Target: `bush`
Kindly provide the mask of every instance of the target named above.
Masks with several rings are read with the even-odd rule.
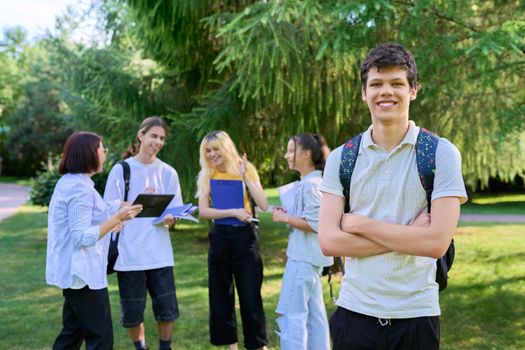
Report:
[[[53,158],[53,161],[46,165],[47,170],[39,172],[36,177],[32,178],[31,183],[30,200],[34,205],[49,206],[50,201],[56,184],[61,176],[59,173],[58,169],[60,158]],[[92,178],[95,184],[95,188],[102,196],[103,194],[109,172],[114,162],[108,159],[104,165],[102,173],[94,175]]]
[[[60,177],[58,170],[58,163],[54,162],[47,170],[39,172],[36,177],[32,178],[31,183],[30,200],[34,205],[47,206],[49,205],[54,188]]]

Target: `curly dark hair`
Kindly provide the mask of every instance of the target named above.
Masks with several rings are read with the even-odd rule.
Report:
[[[361,63],[360,73],[362,85],[363,88],[366,88],[368,73],[371,68],[375,67],[379,70],[383,68],[394,66],[398,66],[406,71],[409,84],[411,88],[419,88],[419,80],[416,63],[413,54],[402,45],[401,44],[389,42],[381,44],[370,50],[365,58]]]

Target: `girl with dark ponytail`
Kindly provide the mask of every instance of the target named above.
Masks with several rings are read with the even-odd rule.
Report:
[[[323,267],[332,265],[333,259],[322,254],[317,235],[318,223],[318,217],[321,195],[319,188],[326,159],[330,151],[324,138],[319,134],[304,133],[290,137],[284,157],[290,169],[299,172],[301,177],[294,200],[293,213],[288,213],[283,208],[277,207],[273,212],[273,221],[287,223],[291,229],[287,250],[287,260],[283,277],[280,297],[276,311],[279,328],[280,345],[282,350],[310,349],[323,350],[330,350],[330,343],[328,323],[323,297],[321,275]]]

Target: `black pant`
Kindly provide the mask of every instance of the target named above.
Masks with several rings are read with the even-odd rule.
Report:
[[[107,288],[96,290],[91,290],[87,286],[81,289],[63,289],[64,300],[63,313],[63,327],[53,346],[53,350],[65,349],[63,350],[79,349],[84,339],[86,343],[86,350],[93,350],[97,349],[104,350],[113,348],[113,333],[110,304]]]
[[[208,256],[209,287],[210,325],[210,342],[215,345],[225,345],[237,342],[237,335],[235,309],[235,288],[236,286],[239,299],[244,338],[244,346],[249,349],[255,349],[268,344],[264,311],[260,292],[263,278],[263,267],[259,252],[258,240],[250,226],[240,226],[214,225],[208,236],[210,242]]]
[[[338,307],[330,319],[330,331],[332,338],[333,346],[333,350],[435,350],[439,349],[440,328],[439,325],[439,316],[402,319],[381,319],[357,313]]]

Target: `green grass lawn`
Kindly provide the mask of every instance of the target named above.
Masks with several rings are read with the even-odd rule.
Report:
[[[441,328],[443,349],[525,349],[525,225],[468,224],[460,227],[456,236],[457,258],[450,276],[449,288],[440,295],[443,314]],[[25,205],[18,213],[0,223],[0,255],[2,263],[0,278],[2,285],[0,289],[0,349],[50,349],[54,339],[60,330],[61,322],[62,297],[60,289],[45,285],[46,214],[44,209]],[[208,342],[207,256],[207,224],[181,224],[171,236],[175,255],[175,276],[181,316],[174,327],[173,349],[212,349]],[[266,313],[271,348],[278,349],[278,342],[275,332],[274,310],[277,302],[284,263],[287,232],[281,225],[273,224],[269,214],[262,214],[260,240],[265,269],[265,277],[262,291]],[[115,349],[130,349],[131,345],[126,330],[119,325],[119,305],[116,279],[113,274],[109,279],[115,338]],[[151,310],[151,302],[148,301],[146,316],[147,340],[153,350],[157,347],[156,329]],[[325,283],[325,300],[330,315],[335,307],[329,300],[328,287]],[[242,334],[239,329],[239,335],[242,343]]]
[[[28,177],[18,177],[4,176],[0,176],[0,183],[6,183],[19,185],[28,186],[31,184],[31,179]]]

